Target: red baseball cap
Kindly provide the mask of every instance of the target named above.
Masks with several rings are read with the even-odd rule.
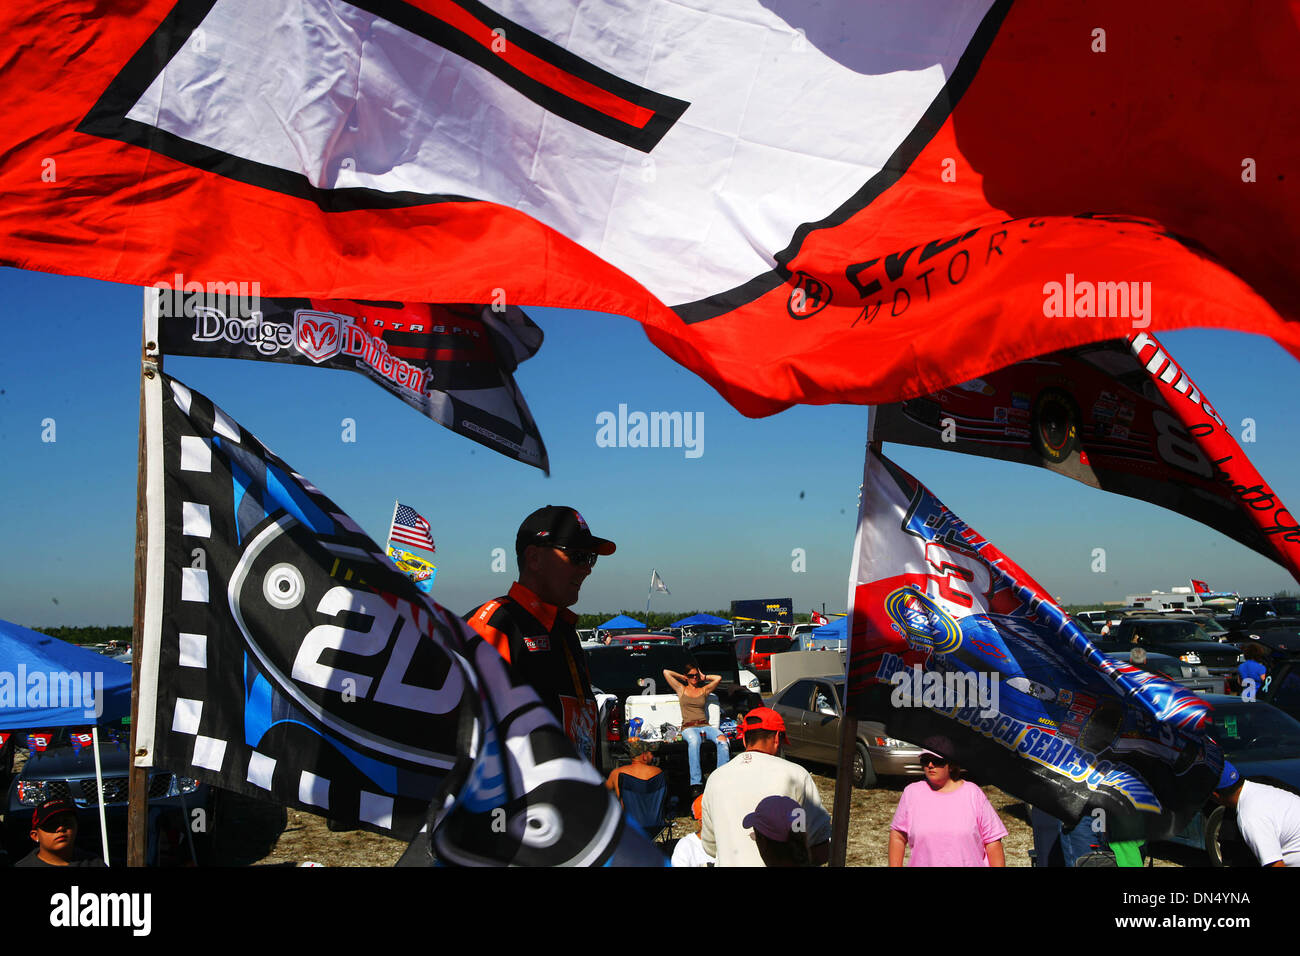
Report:
[[[786,737],[786,725],[780,714],[771,708],[765,707],[759,707],[747,712],[741,723],[741,734],[757,730],[775,731]]]
[[[62,814],[71,814],[75,819],[77,815],[75,805],[68,800],[60,799],[44,801],[33,813],[32,827],[38,829],[54,818]]]

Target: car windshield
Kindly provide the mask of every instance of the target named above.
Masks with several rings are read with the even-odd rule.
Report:
[[[1211,734],[1220,745],[1229,759],[1270,760],[1300,757],[1300,722],[1274,707],[1258,702],[1247,703],[1235,702],[1233,704],[1217,706],[1212,715],[1214,728]]]
[[[738,663],[733,652],[723,649],[721,653],[714,651],[695,650],[692,655],[696,664],[704,673],[719,676],[723,682],[738,683]]]

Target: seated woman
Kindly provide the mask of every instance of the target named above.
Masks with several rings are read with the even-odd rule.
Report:
[[[707,739],[715,743],[717,750],[717,766],[721,767],[728,761],[730,753],[728,740],[718,728],[710,725],[707,716],[707,703],[709,695],[716,689],[721,680],[719,675],[706,675],[692,662],[684,676],[667,668],[662,673],[674,692],[678,695],[682,718],[682,734],[687,743],[690,781],[693,791],[702,791],[703,781],[700,759],[701,739]]]
[[[955,749],[946,737],[932,737],[925,740],[920,761],[926,778],[905,787],[892,821],[888,853],[890,867],[902,866],[906,847],[911,846],[910,866],[1006,866],[1002,840],[1008,832],[981,789],[973,783],[961,779],[962,770],[951,757]]]

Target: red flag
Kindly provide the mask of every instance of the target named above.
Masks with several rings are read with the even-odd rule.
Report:
[[[1057,4],[970,0],[935,16],[928,4],[856,3],[732,5],[645,0],[633,18],[616,2],[496,0],[493,8],[450,0],[373,5],[306,3],[280,13],[243,0],[138,0],[130,6],[36,0],[0,12],[10,51],[0,73],[8,120],[0,137],[0,263],[126,282],[261,283],[265,295],[565,306],[625,314],[644,322],[653,342],[710,381],[744,414],[768,414],[795,402],[882,402],[920,395],[1038,354],[1132,332],[1204,325],[1255,331],[1300,351],[1300,294],[1291,277],[1291,250],[1300,247],[1300,111],[1292,109],[1300,66],[1296,5],[1268,5],[1250,13],[1207,2]]]
[[[874,433],[876,439],[950,450],[1040,466],[1099,488],[1154,503],[1201,521],[1283,565],[1300,581],[1300,525],[1250,462],[1211,403],[1158,340],[1143,331],[1123,341],[1102,342],[1041,356],[925,396],[879,407]]]
[[[825,616],[814,610],[811,615],[811,623],[817,626],[822,626],[827,624],[828,620]]]
[[[1208,582],[1192,579],[1191,583],[1196,594],[1207,594],[1212,592],[1207,583]]]

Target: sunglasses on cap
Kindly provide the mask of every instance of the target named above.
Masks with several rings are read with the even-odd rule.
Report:
[[[553,544],[552,547],[565,553],[569,561],[575,565],[581,566],[594,567],[598,559],[598,554],[594,552],[585,550],[573,549],[566,546]]]
[[[946,767],[949,762],[947,758],[930,753],[923,753],[919,758],[919,762],[922,767],[932,764],[938,767]]]

